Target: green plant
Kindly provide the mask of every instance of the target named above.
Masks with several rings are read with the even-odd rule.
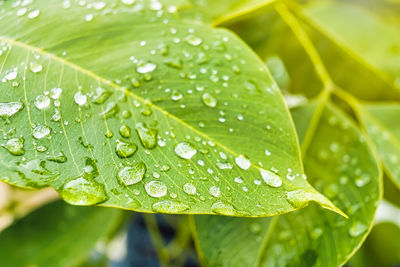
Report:
[[[178,234],[176,243],[165,248],[153,216],[144,215],[162,265],[172,264],[171,250],[178,256],[189,242],[191,233],[185,229],[190,224],[201,263],[207,266],[339,266],[348,261],[364,242],[372,228],[376,211],[383,196],[383,180],[386,175],[385,198],[397,205],[400,182],[400,20],[396,15],[400,7],[395,1],[384,2],[372,0],[367,3],[333,1],[221,0],[120,0],[88,1],[68,0],[0,1],[0,104],[1,128],[0,179],[13,186],[31,189],[50,187],[56,190],[65,202],[78,206],[96,205],[115,208],[75,207],[58,202],[46,205],[23,218],[29,209],[19,214],[10,209],[24,203],[24,196],[3,208],[5,214],[16,214],[21,220],[0,233],[0,260],[6,266],[73,266],[82,264],[99,239],[106,243],[121,230],[129,210],[146,213],[187,214],[174,221]],[[357,266],[372,262],[390,265],[400,261],[395,257],[372,257],[370,244],[383,241],[374,233],[350,264]],[[398,231],[397,226],[381,224],[377,230],[382,234]],[[366,7],[374,7],[374,13],[367,12]],[[385,233],[387,227],[397,229]],[[51,241],[52,249],[44,249]]]

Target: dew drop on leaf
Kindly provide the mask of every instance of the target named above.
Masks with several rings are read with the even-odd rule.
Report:
[[[190,159],[197,153],[197,149],[196,148],[193,144],[186,142],[182,142],[177,145],[176,146],[174,152],[180,157],[184,159]]]
[[[189,195],[194,195],[196,194],[196,190],[197,190],[195,186],[191,183],[186,183],[185,185],[184,183],[183,190],[184,192]]]
[[[132,156],[137,150],[137,146],[134,143],[124,142],[120,140],[116,140],[116,154],[121,158],[128,158]]]
[[[167,193],[167,187],[163,182],[159,181],[151,181],[145,184],[145,189],[147,193],[149,196],[157,198],[165,196]]]
[[[127,186],[139,183],[143,178],[147,169],[145,164],[143,162],[139,162],[133,166],[126,166],[121,169],[118,173],[117,176],[121,182]]]
[[[37,73],[42,71],[43,68],[42,65],[39,64],[35,62],[30,62],[29,67],[30,71],[34,72],[32,73]]]
[[[61,195],[64,200],[70,204],[75,205],[92,205],[97,204],[104,201],[108,199],[106,194],[102,185],[90,179],[87,179],[82,176],[73,179],[65,183],[61,191]]]
[[[136,130],[138,134],[142,144],[145,148],[149,148],[150,149],[155,147],[157,143],[156,136],[157,138],[157,130],[148,128],[144,123],[137,123],[136,126]]]
[[[63,152],[62,151],[60,152],[56,155],[48,156],[45,158],[49,161],[52,161],[58,163],[63,163],[67,162],[67,158]]]
[[[9,140],[5,143],[1,144],[1,146],[8,150],[12,155],[19,156],[23,155],[25,153],[24,146],[24,138],[20,137],[21,138],[13,138]]]
[[[77,92],[74,96],[75,103],[80,106],[85,105],[87,101],[87,96],[81,93],[82,92]]]
[[[270,171],[262,169],[260,169],[260,173],[262,177],[266,184],[267,184],[272,187],[279,187],[282,185],[282,181],[280,177],[276,174]]]
[[[0,103],[0,117],[2,117],[4,119],[8,119],[10,118],[23,108],[23,104],[20,102],[8,102],[4,103]]]
[[[111,92],[100,87],[99,86],[96,90],[95,94],[92,99],[92,102],[96,104],[102,104],[111,96]]]
[[[143,62],[139,64],[138,65],[136,69],[138,73],[144,74],[149,73],[153,71],[157,68],[157,65],[153,63],[149,62]]]
[[[33,137],[36,139],[40,139],[45,137],[50,134],[51,130],[51,128],[47,126],[43,125],[37,125],[33,130]]]
[[[129,126],[125,125],[122,125],[119,130],[120,135],[125,138],[129,138],[131,135],[131,128],[130,130]]]
[[[368,229],[368,227],[364,224],[360,222],[356,222],[350,227],[348,232],[351,237],[357,237],[365,233]]]
[[[153,211],[157,212],[168,213],[175,213],[182,212],[189,209],[190,208],[188,205],[181,202],[174,201],[168,200],[163,200],[165,201],[160,201],[153,204],[152,207]]]
[[[185,37],[185,42],[189,44],[190,45],[194,46],[198,46],[202,43],[202,39],[193,35],[187,35],[189,36]]]
[[[244,155],[240,155],[234,159],[236,163],[241,169],[246,170],[250,168],[251,164],[250,160],[243,156]]]
[[[42,110],[48,108],[50,105],[50,98],[48,96],[42,95],[40,95],[35,98],[35,102],[34,103],[37,109]]]
[[[209,107],[212,107],[213,108],[217,106],[217,102],[218,103],[216,98],[209,93],[208,94],[207,92],[202,95],[202,100],[205,105]]]
[[[220,188],[216,186],[213,186],[209,188],[209,192],[212,196],[216,197],[220,197],[221,193]]]
[[[236,214],[236,210],[235,209],[232,205],[225,203],[221,201],[216,201],[211,207],[211,209],[214,213],[222,215],[234,215]]]

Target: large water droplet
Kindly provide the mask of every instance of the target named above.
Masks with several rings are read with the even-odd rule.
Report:
[[[165,201],[160,201],[155,203],[152,205],[152,209],[156,212],[169,213],[175,213],[182,212],[189,209],[190,208],[188,205],[181,202],[174,201],[168,200],[163,200]]]
[[[4,119],[8,119],[10,118],[23,108],[23,104],[20,102],[8,102],[4,103],[0,103],[0,117],[2,117]]]
[[[143,178],[147,169],[145,164],[142,162],[140,162],[133,166],[127,166],[123,168],[118,172],[117,176],[121,182],[122,182],[127,186],[135,184],[141,181]]]
[[[147,193],[149,196],[157,198],[165,196],[167,193],[167,187],[163,182],[159,181],[151,181],[145,184],[145,189]]]
[[[52,156],[47,156],[46,158],[47,160],[52,161],[58,163],[65,163],[67,160],[67,158],[63,152],[62,151],[60,152],[56,155]]]
[[[33,137],[36,139],[40,139],[45,137],[50,134],[51,130],[51,128],[47,126],[43,125],[37,125],[33,130]]]
[[[209,192],[212,196],[216,197],[220,197],[221,193],[220,188],[216,186],[213,186],[209,188]]]
[[[191,183],[186,183],[183,187],[184,192],[189,195],[194,195],[196,194],[196,190],[197,190],[195,186]]]
[[[131,131],[129,127],[129,126],[126,125],[122,125],[119,130],[120,135],[125,138],[129,138],[131,135]]]
[[[116,154],[121,158],[128,158],[132,156],[137,150],[137,146],[134,143],[124,142],[120,140],[116,140]]]
[[[3,147],[9,151],[12,155],[19,156],[23,155],[25,153],[24,146],[24,138],[20,137],[22,138],[14,138],[9,140],[5,143],[1,145]]]
[[[101,114],[100,112],[100,116],[104,116],[105,118],[109,118],[115,116],[119,111],[119,107],[115,102],[111,102],[109,103],[108,103],[105,109]]]
[[[217,102],[218,103],[216,98],[209,93],[208,94],[207,92],[202,95],[202,100],[205,105],[209,107],[212,107],[213,108],[217,106]]]
[[[105,102],[111,95],[111,92],[100,87],[98,87],[97,89],[96,87],[96,92],[92,99],[92,102],[96,104],[101,104]]]
[[[232,205],[225,203],[221,201],[217,201],[211,206],[211,210],[215,213],[223,215],[231,215],[229,216],[235,215],[237,214],[235,209]]]
[[[180,157],[184,159],[190,159],[197,153],[197,149],[196,148],[193,144],[186,142],[182,142],[175,146],[175,153]]]
[[[272,187],[279,187],[282,185],[282,181],[280,177],[276,174],[270,171],[262,169],[260,169],[260,173],[263,179],[266,183],[267,184]]]
[[[65,183],[61,191],[61,195],[64,200],[70,204],[75,205],[92,205],[97,204],[104,201],[108,199],[106,194],[102,185],[90,179],[87,179],[82,176],[73,179]]]
[[[246,170],[250,168],[251,164],[250,160],[245,157],[242,155],[241,155],[235,158],[235,160],[236,164],[242,169]]]
[[[148,128],[145,124],[141,123],[137,123],[136,125],[136,129],[142,144],[145,148],[149,148],[150,149],[155,147],[157,143],[156,139],[157,135],[157,130]]]
[[[80,106],[85,105],[87,101],[87,97],[84,93],[83,95],[80,91],[78,92],[74,95],[74,97],[75,103],[79,105]]]

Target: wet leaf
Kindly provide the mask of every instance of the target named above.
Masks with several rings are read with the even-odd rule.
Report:
[[[367,105],[361,105],[359,109],[360,116],[365,127],[378,152],[387,173],[396,185],[400,188],[400,127],[399,123],[395,123],[400,119],[400,104],[369,104]]]
[[[75,266],[83,262],[88,256],[96,244],[101,238],[105,238],[117,227],[121,220],[122,212],[115,209],[79,207],[70,206],[61,201],[56,201],[42,207],[16,222],[16,223],[3,231],[0,235],[0,257],[3,266],[11,266]]]
[[[0,8],[1,75],[5,80],[1,85],[1,132],[0,175],[2,180],[18,186],[36,188],[51,186],[56,189],[68,203],[76,205],[102,205],[147,212],[219,214],[238,216],[269,216],[288,212],[300,207],[287,192],[301,190],[304,202],[315,201],[327,208],[335,210],[334,206],[314,189],[302,177],[303,172],[294,127],[279,91],[264,65],[250,49],[229,31],[178,19],[178,11],[185,4],[180,1],[116,1],[90,2],[83,6],[74,1],[42,1],[32,2],[4,2]],[[64,29],[55,34],[54,29]]]
[[[350,258],[367,236],[372,225],[378,202],[381,196],[380,173],[378,167],[371,150],[354,123],[343,113],[331,104],[327,102],[319,123],[315,129],[309,128],[308,131],[315,131],[314,136],[305,156],[305,166],[306,172],[314,185],[332,199],[334,203],[349,215],[349,219],[319,209],[314,205],[292,213],[265,219],[210,218],[210,216],[193,216],[197,232],[197,246],[206,266],[242,266],[243,261],[248,266],[340,266]],[[310,116],[300,116],[307,113],[311,109],[300,107],[292,111],[298,127],[310,124],[301,120],[308,120]],[[246,250],[240,250],[238,244],[246,244]]]

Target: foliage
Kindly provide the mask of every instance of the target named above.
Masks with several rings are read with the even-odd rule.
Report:
[[[13,186],[31,189],[52,187],[67,204],[79,206],[103,206],[112,208],[74,207],[59,201],[40,207],[0,233],[0,259],[9,266],[76,266],[82,264],[99,241],[107,243],[122,223],[123,209],[148,213],[188,214],[194,241],[201,263],[207,266],[340,266],[349,261],[366,239],[374,225],[374,218],[383,195],[383,179],[385,175],[385,198],[398,206],[400,182],[400,30],[400,21],[395,13],[400,7],[397,2],[373,0],[361,3],[357,1],[223,0],[106,0],[100,1],[12,0],[0,2],[0,134],[0,180]],[[350,265],[394,264],[399,258],[383,256],[381,243],[394,242],[399,230],[389,222],[378,224]],[[173,250],[177,256],[188,245],[187,220],[184,216],[173,224],[178,234],[172,249],[166,249],[153,216],[146,214],[145,219],[161,264],[168,265],[172,256],[166,255]],[[400,253],[394,244],[390,249],[391,254]],[[51,242],[51,249],[44,249]]]

